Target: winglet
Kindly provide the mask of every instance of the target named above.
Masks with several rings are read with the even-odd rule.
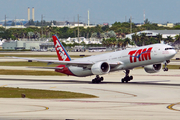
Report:
[[[59,60],[62,61],[71,61],[71,59],[67,52],[60,41],[57,37],[58,36],[54,35],[52,36],[54,43],[54,44],[57,54]]]

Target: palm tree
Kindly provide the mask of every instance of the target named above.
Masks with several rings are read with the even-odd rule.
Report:
[[[126,49],[126,46],[130,43],[130,39],[129,38],[125,38],[123,44],[123,45]]]
[[[156,36],[159,43],[161,43],[162,38],[162,34],[158,33],[160,34],[156,34],[158,35]]]
[[[179,50],[180,38],[180,34],[175,36],[175,40],[174,44],[178,44],[178,48]]]
[[[173,42],[174,41],[172,37],[171,36],[167,36],[166,40],[165,38],[165,43]]]
[[[142,46],[146,45],[145,44],[145,40],[147,39],[146,33],[141,33],[140,36],[140,41],[142,42]]]
[[[108,40],[107,38],[109,45],[109,47],[110,45],[112,49],[113,43],[113,39],[109,38]]]
[[[180,34],[178,35],[176,35],[175,38],[175,42],[178,41],[176,42],[180,42]]]
[[[120,39],[117,40],[117,45],[119,48],[123,46],[123,44],[124,40]]]
[[[106,46],[107,48],[107,41],[108,40],[104,39],[102,41],[103,46]]]
[[[117,45],[117,41],[116,38],[112,37],[114,38],[110,38],[112,39],[112,44],[115,49],[115,45]]]
[[[111,39],[106,39],[106,41],[107,47],[113,46],[112,45]]]
[[[137,44],[137,43],[139,40],[139,34],[138,36],[136,32],[135,34],[132,35],[132,42],[133,40],[136,46]]]

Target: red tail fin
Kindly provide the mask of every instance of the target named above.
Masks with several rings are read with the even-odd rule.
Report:
[[[62,44],[59,40],[56,35],[53,35],[52,38],[53,38],[54,44],[57,54],[59,60],[62,61],[71,61],[71,59],[67,52],[66,51]]]

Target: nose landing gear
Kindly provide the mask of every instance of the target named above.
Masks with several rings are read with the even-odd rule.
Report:
[[[168,69],[167,64],[170,63],[170,60],[166,60],[164,65],[165,65],[163,69],[164,71],[168,71]]]

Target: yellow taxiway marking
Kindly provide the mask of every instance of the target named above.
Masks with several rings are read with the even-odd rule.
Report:
[[[45,107],[45,110],[48,110],[49,108],[50,107]]]
[[[4,87],[8,85],[4,85],[0,86],[0,87]]]
[[[174,106],[179,104],[180,106],[180,103],[174,103],[176,104],[172,104],[166,107],[168,108],[168,109],[176,111],[180,111],[180,110],[172,108],[174,107]]]
[[[50,87],[50,89],[56,88],[56,86],[54,87]]]
[[[46,108],[43,110],[48,110],[49,108],[50,107],[36,105],[31,105],[34,106]],[[44,111],[42,110],[36,110],[39,111]]]

